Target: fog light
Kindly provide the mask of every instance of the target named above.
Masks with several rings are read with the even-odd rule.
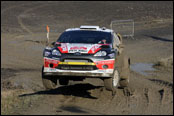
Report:
[[[50,67],[53,68],[53,64],[49,64]]]
[[[107,69],[108,67],[108,65],[103,65],[102,67],[103,69]]]

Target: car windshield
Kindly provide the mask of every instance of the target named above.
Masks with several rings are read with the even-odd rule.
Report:
[[[95,31],[86,31],[82,30],[84,31],[69,31],[65,32],[61,35],[57,41],[57,42],[64,43],[84,43],[95,44],[99,43],[104,44],[110,44],[112,42],[111,39],[111,33],[107,32]]]

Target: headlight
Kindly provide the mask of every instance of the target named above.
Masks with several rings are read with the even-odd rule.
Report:
[[[106,56],[107,55],[106,51],[101,51],[97,52],[94,56]]]
[[[44,54],[45,57],[49,56],[51,53],[52,52],[45,51]]]
[[[54,49],[52,52],[52,55],[61,56],[61,54],[58,50]]]
[[[112,54],[108,54],[108,55],[110,58],[114,58],[115,57],[115,53],[110,53]]]

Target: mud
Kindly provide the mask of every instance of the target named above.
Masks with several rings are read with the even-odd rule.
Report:
[[[138,115],[145,114],[156,115],[173,114],[173,60],[169,60],[173,53],[173,1],[149,1],[144,2],[134,1],[120,1],[96,2],[98,1],[88,2],[84,1],[78,2],[73,1],[69,2],[49,1],[37,1],[39,2],[31,1],[17,1],[2,1],[1,4],[1,93],[3,104],[1,102],[1,109],[5,109],[0,114],[20,114],[24,115],[29,114],[66,115],[95,114],[99,115],[106,114],[110,115],[114,114],[121,115]],[[76,82],[70,81],[70,85],[66,86],[62,86],[58,85],[56,89],[48,91],[45,90],[42,84],[41,73],[41,68],[43,64],[42,52],[46,44],[46,25],[49,25],[50,29],[50,42],[55,41],[58,37],[66,28],[77,27],[81,25],[98,25],[101,27],[105,27],[110,28],[110,21],[118,19],[116,20],[134,19],[135,23],[135,34],[133,38],[123,38],[123,42],[125,45],[125,50],[130,58],[131,60],[131,64],[142,63],[146,63],[159,64],[157,70],[146,71],[149,75],[144,76],[135,71],[131,70],[130,83],[129,87],[124,89],[120,88],[116,89],[116,95],[112,96],[111,92],[105,90],[104,85],[102,80],[92,78]],[[10,94],[13,90],[17,91],[22,89],[22,92],[14,92],[12,95],[15,99],[10,100],[11,104],[8,104]],[[158,63],[161,59],[167,59],[162,63]]]
[[[135,63],[137,64],[133,64],[130,66],[131,70],[132,70],[141,74],[145,76],[150,75],[146,72],[144,71],[155,71],[155,69],[153,67],[154,64],[146,63]]]

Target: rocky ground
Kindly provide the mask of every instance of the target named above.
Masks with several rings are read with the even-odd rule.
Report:
[[[161,115],[166,114],[173,114],[173,2],[155,1],[144,2],[136,1],[130,1],[88,2],[83,1],[81,2],[66,2],[68,1],[58,2],[51,1],[45,2],[24,1],[26,2],[1,1],[1,110],[1,114],[60,114],[64,115],[95,114],[101,115],[102,114],[137,114],[157,114]],[[103,81],[95,79],[87,79],[83,82],[72,82],[67,86],[59,86],[55,90],[47,91],[43,88],[41,77],[41,68],[43,63],[42,52],[45,46],[46,38],[46,25],[50,25],[50,37],[51,41],[55,41],[58,37],[66,28],[77,27],[81,25],[98,25],[102,27],[104,26],[109,28],[112,20],[133,19],[135,23],[135,33],[134,38],[124,38],[125,50],[131,59],[131,65],[138,63],[149,63],[154,64],[155,70],[151,71],[147,71],[148,75],[144,75],[132,70],[131,72],[130,85],[128,89],[122,89],[118,88],[115,96],[112,96],[110,92],[106,91],[103,84]]]

